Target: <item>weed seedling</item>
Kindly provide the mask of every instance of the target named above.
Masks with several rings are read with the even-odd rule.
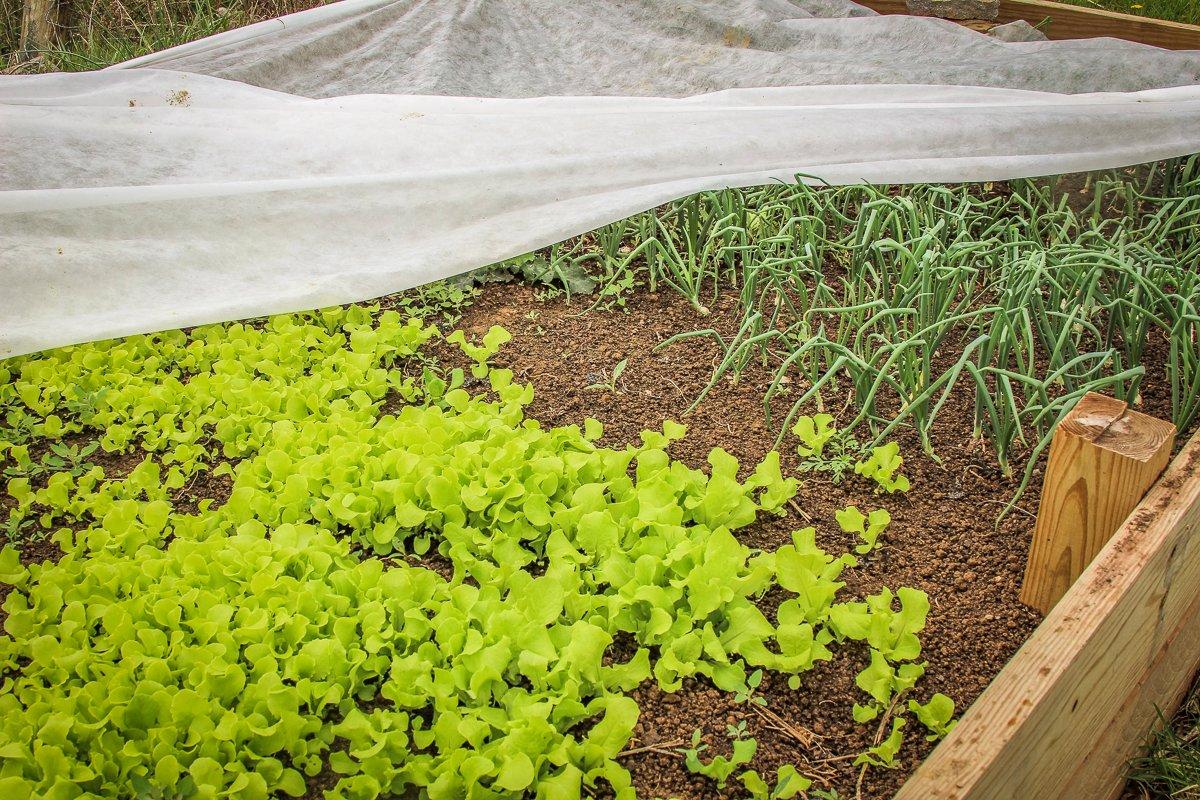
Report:
[[[765,699],[755,694],[761,683],[763,675],[761,668],[751,673],[747,678],[745,687],[739,690],[735,694],[735,702],[740,703],[745,703],[747,702],[762,706],[766,706],[767,704]]]
[[[63,442],[56,442],[50,445],[50,451],[43,456],[40,461],[34,461],[29,458],[25,446],[14,446],[9,448],[9,453],[15,462],[14,466],[5,467],[3,474],[7,477],[35,479],[59,472],[67,472],[74,478],[81,476],[91,465],[85,461],[98,447],[98,441],[81,446],[73,446]]]
[[[73,477],[79,477],[91,466],[85,461],[99,446],[99,442],[94,442],[81,446],[72,446],[62,442],[58,442],[51,445],[50,452],[43,457],[42,464],[48,473],[61,472],[67,472]]]
[[[732,737],[732,755],[728,757],[717,755],[707,762],[700,760],[700,754],[708,749],[708,745],[701,742],[701,731],[697,728],[692,735],[692,747],[679,751],[684,755],[685,765],[689,772],[707,777],[715,781],[719,789],[724,789],[727,782],[737,768],[751,761],[757,749],[757,743],[755,739],[747,737]]]
[[[33,540],[37,529],[31,530],[34,526],[34,518],[22,515],[15,509],[9,512],[8,519],[0,530],[0,535],[2,535],[5,541],[11,544],[17,544]]]
[[[22,445],[28,443],[38,431],[41,420],[38,416],[30,413],[22,407],[10,408],[5,414],[2,427],[3,433],[3,440],[12,445]]]
[[[835,789],[817,789],[810,792],[810,796],[816,800],[847,800]]]
[[[596,382],[584,387],[589,390],[593,390],[606,391],[612,393],[617,393],[618,389],[617,384],[619,380],[626,368],[628,359],[626,358],[618,362],[614,367],[610,373],[599,373]]]

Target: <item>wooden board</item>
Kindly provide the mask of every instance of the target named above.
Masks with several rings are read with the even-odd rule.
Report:
[[[1022,19],[1038,27],[1051,39],[1073,39],[1099,37],[1114,37],[1170,49],[1200,49],[1200,26],[1191,25],[1041,0],[1001,0],[997,25]],[[854,0],[860,4],[882,14],[908,14],[905,0]]]
[[[19,46],[19,58],[28,59],[38,56],[42,51],[54,48],[60,39],[60,29],[61,5],[59,0],[24,0],[21,22]]]
[[[1134,756],[1157,717],[1155,708],[1175,709],[1200,661],[1200,432],[1193,437],[1089,567],[963,717],[957,726],[904,785],[894,800],[1110,800],[1118,796],[1124,783],[1127,760]]]
[[[1056,428],[1045,471],[1036,525],[1020,596],[1022,602],[1046,614],[1071,587],[1138,504],[1168,464],[1175,438],[1175,427],[1171,423],[1130,409],[1126,402],[1089,391]]]

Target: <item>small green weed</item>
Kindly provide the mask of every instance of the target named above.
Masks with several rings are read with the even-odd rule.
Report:
[[[538,288],[538,298],[544,300],[549,299],[560,293],[567,297],[591,294],[596,291],[597,283],[584,266],[587,261],[561,256],[563,245],[554,245],[545,252],[528,253],[502,262],[468,272],[449,280],[457,285],[465,287],[473,287],[490,283],[505,283],[515,280],[522,280]]]
[[[94,441],[81,446],[75,446],[62,442],[57,442],[50,445],[50,452],[45,455],[40,463],[47,473],[66,472],[74,478],[80,477],[91,465],[85,460],[99,448],[99,442]]]
[[[461,318],[464,310],[474,302],[480,291],[476,286],[450,279],[426,284],[387,298],[389,306],[398,310],[408,316],[427,319],[437,318],[446,325],[456,324]]]
[[[27,446],[13,445],[8,447],[9,458],[14,461],[14,465],[3,469],[3,476],[10,478],[25,478],[34,480],[60,472],[68,473],[72,478],[78,478],[92,466],[86,460],[99,448],[99,442],[92,442],[81,446],[70,445],[64,442],[52,442],[49,447],[49,451],[36,461],[29,457]]]
[[[585,387],[586,389],[604,391],[611,393],[617,393],[618,389],[618,382],[626,369],[628,364],[628,359],[624,358],[617,363],[610,372],[603,372],[589,376],[594,382]]]
[[[31,540],[43,538],[44,534],[41,528],[35,526],[35,518],[22,514],[17,508],[9,511],[8,517],[0,529],[0,536],[8,543],[19,547],[23,543]]]
[[[744,729],[731,737],[732,752],[729,757],[716,755],[706,762],[700,758],[700,754],[709,749],[708,745],[702,742],[702,732],[697,728],[693,734],[690,748],[680,750],[684,757],[685,765],[689,772],[707,777],[716,782],[717,789],[724,789],[729,779],[739,767],[749,763],[757,750],[757,741],[753,738],[745,736]]]
[[[745,686],[738,689],[735,694],[734,700],[738,703],[750,703],[761,706],[766,706],[767,702],[764,698],[756,694],[763,678],[762,670],[754,670],[746,679]]]
[[[1129,779],[1141,789],[1144,795],[1155,800],[1200,800],[1200,681],[1193,687],[1174,719],[1166,719],[1160,713],[1158,725],[1147,746],[1144,755],[1131,762]]]

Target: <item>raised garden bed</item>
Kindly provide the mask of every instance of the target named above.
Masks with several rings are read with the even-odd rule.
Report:
[[[68,792],[67,783],[109,796],[163,793],[375,797],[431,785],[430,794],[519,795],[540,780],[544,797],[617,794],[650,797],[757,797],[748,769],[771,785],[794,766],[813,797],[1093,797],[1119,787],[1124,754],[1195,663],[1196,523],[1195,440],[1044,624],[1019,598],[1043,470],[1034,421],[1070,409],[1069,393],[1098,383],[1126,391],[1137,376],[1140,411],[1188,419],[1191,364],[1155,326],[1140,347],[1116,337],[1107,359],[1041,353],[1030,374],[1054,372],[1054,358],[1082,358],[1078,387],[1048,379],[1013,406],[1028,439],[1010,438],[1002,459],[980,433],[979,391],[1000,391],[996,362],[932,395],[928,415],[889,430],[881,441],[897,442],[910,491],[854,472],[873,457],[867,421],[814,458],[811,437],[779,424],[815,386],[802,370],[781,369],[789,322],[781,316],[755,330],[763,350],[737,349],[761,310],[821,289],[801,280],[752,294],[742,276],[713,295],[703,266],[695,284],[664,255],[657,285],[567,301],[524,283],[487,284],[464,309],[451,288],[388,300],[406,313],[345,310],[94,345],[19,363],[2,381],[10,484],[1,506],[25,566],[63,555],[27,530],[51,530],[68,552],[56,566],[24,570],[7,554],[2,579],[19,587],[6,604],[0,787]],[[831,414],[844,426],[860,415],[864,385],[901,386],[864,356],[856,374],[823,384],[798,412]],[[754,206],[722,258],[770,239],[770,258],[799,241],[770,230],[782,205]],[[899,248],[848,261],[830,233],[827,253],[809,268],[851,287],[853,270],[885,269]],[[960,339],[950,333],[905,375],[947,375],[963,362]],[[850,505],[892,517],[878,542],[846,529],[837,514]],[[871,392],[876,431],[913,403],[882,390]],[[405,322],[409,311],[451,314],[462,340]],[[942,296],[979,315],[1006,282],[982,282],[977,303],[956,288]],[[934,750],[945,724],[927,703],[939,693],[952,699],[962,722]],[[796,613],[811,613],[830,655],[813,658]],[[1048,241],[1076,223],[1058,210],[1031,228]],[[1047,316],[1086,333],[1095,318],[1058,309],[1056,295]],[[485,659],[506,635],[533,637],[539,626],[555,633]],[[869,669],[883,651],[889,689],[872,699]],[[849,307],[821,318],[833,353]],[[684,204],[661,213],[685,228],[704,211]],[[1126,351],[1139,354],[1139,376],[1104,366]],[[607,253],[617,260],[636,252],[638,242],[617,236]],[[964,253],[935,228],[927,252]],[[846,239],[884,240],[899,217]],[[1005,186],[984,190],[983,209],[1005,208]],[[835,600],[813,600],[806,587],[838,581]],[[1095,239],[1066,248],[1068,267],[1094,251]],[[855,627],[862,614],[890,626],[882,638]],[[920,332],[919,324],[881,338],[883,350]],[[609,287],[627,275],[583,261]],[[886,589],[900,596],[870,609],[855,604]],[[642,487],[669,492],[661,519]],[[563,711],[548,727],[534,724],[546,702]],[[536,502],[513,504],[512,473]],[[969,276],[972,264],[949,255],[950,276]],[[1172,269],[1170,249],[1137,255]],[[713,756],[743,755],[724,777]],[[899,718],[907,720],[897,752],[887,751]],[[530,259],[505,269],[546,277]],[[1180,250],[1194,252],[1191,228],[1179,227]],[[924,673],[907,687],[903,671],[920,662]],[[1000,518],[1027,475],[1031,488]],[[1010,248],[1041,247],[1030,234]],[[675,572],[638,578],[666,564]],[[988,416],[1002,436],[1006,417]],[[548,266],[570,265],[551,251]]]

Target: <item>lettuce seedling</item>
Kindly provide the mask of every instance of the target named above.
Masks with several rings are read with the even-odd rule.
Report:
[[[9,545],[5,545],[0,550],[0,583],[15,586],[22,586],[29,574],[26,568],[21,564],[18,549]]]
[[[749,770],[739,775],[739,779],[745,788],[750,794],[750,800],[789,800],[802,792],[806,791],[811,787],[812,781],[799,773],[793,765],[785,764],[777,769],[774,787],[769,786],[757,771]]]
[[[908,479],[899,472],[904,459],[899,455],[899,445],[894,441],[880,447],[873,448],[870,458],[855,464],[855,473],[874,480],[878,485],[877,491],[890,493],[908,491],[910,487]]]
[[[893,718],[891,731],[888,737],[865,752],[858,755],[853,762],[855,765],[872,766],[891,769],[897,766],[896,758],[903,743],[903,730],[907,721],[901,717]]]
[[[865,705],[855,703],[851,712],[856,722],[864,723],[874,719],[890,704],[894,695],[910,690],[924,673],[924,664],[906,663],[897,666],[889,663],[879,651],[872,649],[870,664],[856,676],[856,685],[871,696],[873,702]]]
[[[869,515],[864,515],[854,506],[850,506],[835,513],[835,518],[843,531],[857,534],[863,542],[855,547],[855,552],[864,555],[871,552],[881,546],[878,541],[879,537],[890,523],[890,513],[884,509],[872,510]]]
[[[762,490],[757,501],[760,509],[782,515],[784,505],[796,495],[800,484],[797,479],[783,477],[780,465],[780,454],[776,451],[770,451],[757,466],[754,473],[746,482],[746,488]]]
[[[935,741],[942,738],[950,732],[956,723],[952,718],[955,710],[953,699],[941,693],[935,693],[926,704],[922,705],[915,700],[910,700],[907,707],[915,714],[919,722],[929,730],[930,734],[925,737],[929,741]]]
[[[836,484],[840,483],[846,471],[851,468],[863,453],[863,447],[852,434],[842,432],[832,424],[833,417],[828,414],[818,414],[814,416],[800,416],[792,430],[801,439],[796,452],[803,458],[799,470],[806,472],[822,472],[829,473],[831,481]]]
[[[25,479],[35,477],[39,474],[39,464],[31,459],[26,445],[10,444],[0,445],[0,454],[7,450],[7,458],[13,462],[14,466],[5,467],[3,473],[4,477]]]
[[[16,477],[7,481],[5,488],[6,494],[10,497],[17,501],[17,509],[25,509],[29,507],[33,501],[33,491],[31,487],[30,480],[26,477]]]
[[[481,345],[476,345],[468,341],[464,333],[460,330],[456,330],[445,338],[448,343],[457,344],[465,355],[472,359],[475,363],[472,367],[472,375],[477,378],[484,378],[488,372],[488,362],[499,350],[501,346],[511,340],[511,334],[505,329],[499,326],[492,326],[483,337]]]
[[[830,608],[830,624],[839,637],[865,641],[892,662],[914,660],[920,655],[921,649],[917,634],[925,627],[929,606],[928,596],[922,591],[906,587],[900,588],[895,595],[886,587],[878,593],[868,597],[865,603],[841,603]],[[899,599],[900,610],[894,610],[893,601]]]
[[[98,467],[59,470],[45,482],[4,478],[17,517],[49,526],[68,557],[25,571],[13,549],[0,550],[0,582],[10,583],[0,664],[11,666],[0,699],[1,786],[20,796],[145,794],[263,799],[304,792],[305,779],[329,764],[340,778],[327,797],[517,795],[572,798],[602,785],[620,800],[633,797],[631,777],[618,761],[639,720],[637,703],[625,694],[652,677],[668,692],[694,674],[752,703],[766,669],[787,674],[790,686],[849,634],[876,647],[883,664],[863,678],[874,697],[910,688],[921,665],[900,662],[919,654],[920,605],[901,589],[899,610],[890,591],[858,604],[836,603],[840,574],[856,557],[824,553],[810,527],[770,554],[750,549],[737,531],[782,508],[797,488],[771,453],[742,482],[736,458],[714,449],[706,472],[671,459],[668,449],[686,430],[671,421],[620,450],[601,447],[599,422],[546,428],[524,415],[534,391],[487,361],[508,335],[496,327],[478,345],[452,334],[474,365],[475,382],[419,353],[437,330],[388,311],[354,306],[271,318],[261,325],[218,325],[84,345],[0,365],[0,418],[21,407],[35,410],[37,435],[72,432],[71,398],[103,393],[86,420],[108,452],[145,450],[141,464],[117,479]],[[731,755],[701,761],[699,737],[693,741],[693,766],[726,783],[755,755],[755,741],[734,727]],[[232,482],[226,503],[178,510],[179,490],[203,471]],[[29,456],[22,432],[2,432],[6,468]],[[767,797],[790,798],[805,782],[784,769]],[[789,594],[769,620],[754,602],[776,585]],[[608,660],[618,635],[632,638],[636,653],[623,663]],[[431,552],[440,556],[435,568],[407,557]]]
[[[813,416],[801,415],[797,420],[791,431],[799,438],[800,442],[796,449],[799,455],[819,460],[827,443],[838,435],[838,429],[833,424],[834,419],[832,415],[825,413],[820,413]]]

